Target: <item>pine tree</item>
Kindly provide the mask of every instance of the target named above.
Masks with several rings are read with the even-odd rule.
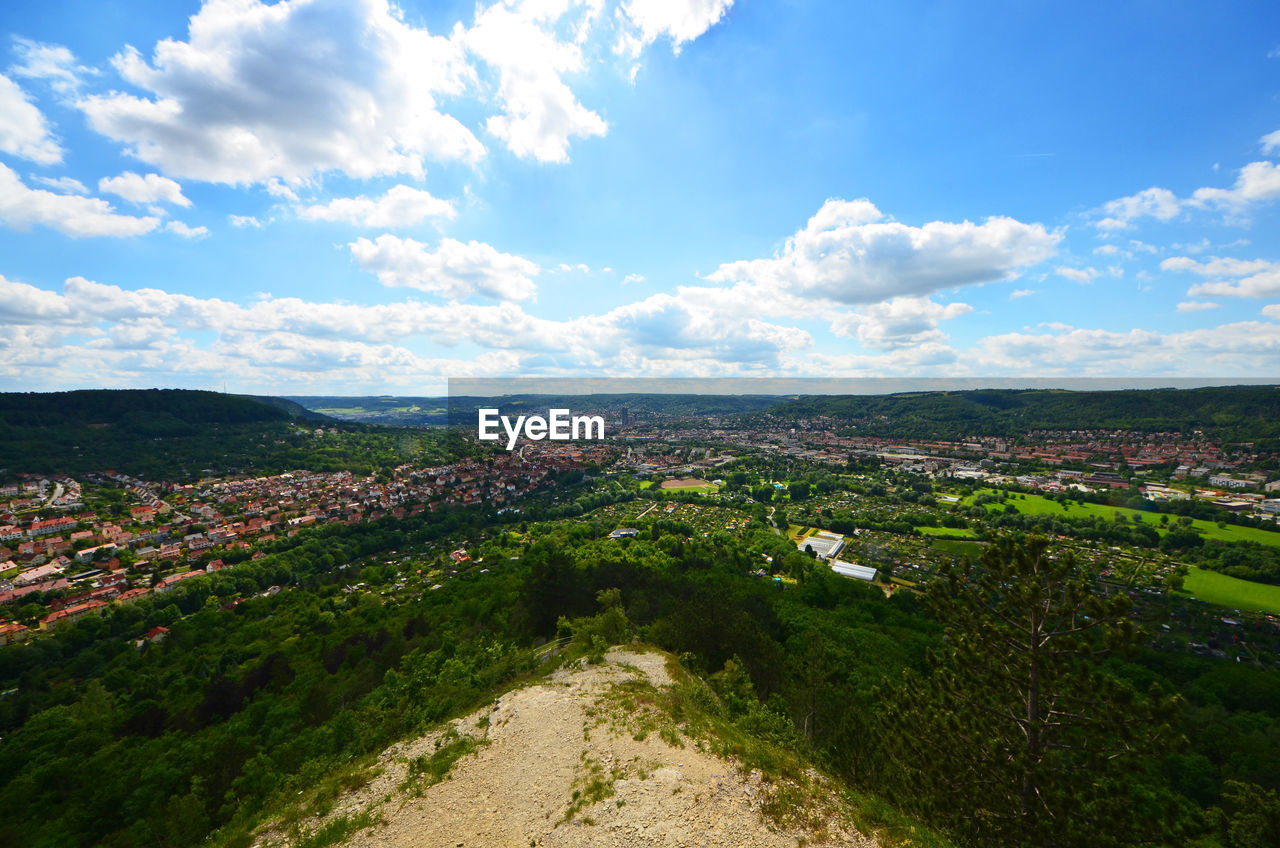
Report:
[[[927,676],[910,672],[888,697],[886,741],[894,756],[900,800],[945,825],[961,840],[983,845],[1102,847],[1161,842],[1172,826],[1173,806],[1138,779],[1142,768],[1179,741],[1172,722],[1179,700],[1154,689],[1143,696],[1105,671],[1106,656],[1135,650],[1143,636],[1128,617],[1129,597],[1099,595],[1068,554],[1051,553],[1045,538],[1003,538],[988,546],[977,563],[966,560],[950,566],[930,588],[926,601],[944,628],[946,649],[930,656]]]

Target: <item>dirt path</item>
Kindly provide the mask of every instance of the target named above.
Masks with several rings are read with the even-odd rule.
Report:
[[[756,774],[746,779],[732,764],[688,744],[675,748],[653,731],[641,739],[603,696],[616,684],[639,678],[659,687],[670,683],[663,655],[614,648],[602,665],[556,671],[545,683],[507,693],[496,704],[454,723],[456,732],[488,741],[456,762],[446,778],[416,795],[402,790],[410,759],[434,752],[438,732],[386,750],[382,758],[385,771],[364,788],[340,801],[333,816],[374,808],[383,822],[356,834],[348,844],[360,848],[400,848],[446,846],[453,848],[578,848],[584,846],[734,846],[753,848],[835,845],[874,848],[875,842],[834,824],[822,842],[810,832],[788,833],[773,829],[759,811],[769,795]]]

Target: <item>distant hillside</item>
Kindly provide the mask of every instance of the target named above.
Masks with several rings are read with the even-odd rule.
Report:
[[[71,473],[109,469],[150,476],[189,476],[207,467],[218,469],[248,464],[267,453],[296,430],[295,421],[311,422],[322,417],[287,401],[201,391],[152,389],[148,390],[89,390],[53,393],[0,393],[0,467],[7,476],[18,472]]]
[[[716,416],[744,414],[768,409],[778,403],[782,398],[770,396],[632,393],[574,395],[554,394],[519,394],[495,396],[411,397],[383,396],[369,397],[315,396],[292,396],[287,399],[304,407],[339,419],[395,426],[445,425],[451,421],[468,425],[474,424],[478,408],[497,407],[504,414],[545,414],[549,408],[566,408],[578,413],[618,417],[625,408],[632,417],[665,416]]]
[[[1028,390],[987,390],[917,393],[874,396],[814,396],[776,405],[765,414],[788,420],[825,416],[846,421],[857,430],[894,437],[951,438],[962,435],[1018,435],[1034,429],[1130,429],[1150,432],[1202,430],[1217,439],[1228,441],[1280,441],[1280,388],[1273,386],[1238,386],[1205,388],[1104,391]]]

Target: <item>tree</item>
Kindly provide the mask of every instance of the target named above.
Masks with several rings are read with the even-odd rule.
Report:
[[[889,698],[890,742],[903,797],[915,797],[923,813],[947,822],[958,837],[976,844],[1023,846],[1099,846],[1159,842],[1167,835],[1165,799],[1149,787],[1135,788],[1142,762],[1171,749],[1178,739],[1171,722],[1180,702],[1154,688],[1144,697],[1103,670],[1106,655],[1135,649],[1142,637],[1128,618],[1129,599],[1122,594],[1108,598],[1097,594],[1070,556],[1050,553],[1046,539],[1002,537],[986,548],[978,563],[962,560],[945,567],[927,593],[927,604],[944,626],[947,649],[931,656],[928,677],[909,672]]]

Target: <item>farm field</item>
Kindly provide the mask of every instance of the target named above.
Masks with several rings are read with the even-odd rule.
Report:
[[[1280,613],[1280,586],[1247,581],[1192,566],[1184,582],[1183,593],[1207,602],[1235,609]]]
[[[1055,515],[1070,517],[1096,517],[1111,521],[1118,512],[1131,521],[1134,514],[1139,516],[1162,535],[1167,531],[1159,523],[1161,513],[1089,503],[1081,504],[1074,502],[1065,511],[1060,503],[1035,494],[1013,496],[1010,501],[1021,513]],[[1280,533],[1256,528],[1231,525],[1219,528],[1215,522],[1196,519],[1192,523],[1206,538],[1229,542],[1249,541],[1269,545],[1280,546]],[[961,502],[970,505],[977,495],[996,493],[991,489],[981,489]],[[993,504],[988,506],[992,510],[1000,508]],[[1177,517],[1170,515],[1170,522],[1175,521]]]

